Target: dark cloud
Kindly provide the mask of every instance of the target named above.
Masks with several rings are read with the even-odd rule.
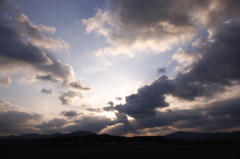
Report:
[[[37,73],[36,78],[36,79],[48,81],[57,82],[59,81],[57,80],[52,77],[53,76],[49,74],[47,75],[38,75]]]
[[[12,82],[10,77],[8,76],[4,77],[1,78],[0,76],[0,86],[7,86],[11,84],[11,82]]]
[[[36,124],[31,124],[31,122],[38,121],[42,118],[42,115],[35,113],[29,113],[17,111],[10,111],[6,112],[0,112],[0,123],[1,127],[0,130],[0,134],[18,134],[25,133],[36,132],[35,128],[34,128]]]
[[[63,105],[67,105],[71,104],[73,100],[77,98],[80,99],[84,98],[84,95],[82,93],[73,91],[71,90],[70,90],[67,92],[60,93],[62,94],[58,97]]]
[[[40,32],[39,28],[31,23],[28,19],[24,14],[19,14],[12,18],[8,18],[2,17],[4,13],[1,13],[0,31],[1,37],[2,37],[0,42],[1,48],[1,55],[0,53],[1,60],[1,64],[4,69],[13,69],[10,67],[19,67],[17,66],[28,67],[26,66],[32,67],[38,70],[39,71],[44,71],[44,68],[47,64],[49,68],[50,67],[55,66],[57,61],[53,58],[49,51],[36,46],[32,43],[31,42],[32,39],[29,41],[24,40],[24,36],[27,36],[32,37],[32,34],[40,34]],[[51,73],[55,74],[58,72],[51,71]],[[30,31],[31,29],[35,31]],[[24,31],[27,30],[27,32]]]
[[[108,107],[103,107],[103,110],[106,111],[114,111],[116,109],[112,106],[106,106]]]
[[[121,101],[122,99],[122,97],[117,97],[115,98],[117,101]]]
[[[164,68],[158,68],[157,70],[157,74],[167,73],[166,72],[166,67],[162,67]]]
[[[7,13],[12,13],[8,6],[15,6],[9,1],[1,1],[0,20],[0,33],[1,37],[0,42],[0,69],[2,72],[13,73],[21,69],[25,69],[33,71],[37,74],[36,79],[44,80],[48,80],[54,82],[61,82],[63,86],[69,86],[80,89],[89,90],[90,88],[85,86],[79,81],[75,81],[74,72],[72,66],[68,64],[62,62],[54,57],[52,51],[60,51],[68,49],[68,43],[60,39],[54,39],[50,37],[46,36],[45,32],[51,33],[53,34],[56,30],[56,28],[52,26],[38,25],[33,24],[28,18],[25,14],[19,13],[15,10],[17,12],[13,17],[7,16],[6,17]]]
[[[232,128],[237,128],[240,126],[239,122],[240,120],[239,116],[240,110],[239,108],[240,100],[239,98],[232,98],[234,99],[229,99],[215,102],[208,104],[203,107],[196,107],[192,109],[188,110],[177,110],[169,111],[165,114],[169,116],[171,120],[168,121],[172,127],[173,126],[178,129],[185,128],[200,128],[202,132],[203,131],[221,131],[225,129]]]
[[[43,122],[39,124],[43,119],[43,115],[36,113],[29,113],[20,111],[19,108],[4,100],[0,99],[0,136],[13,134],[14,135],[18,135],[26,133],[40,133],[38,132],[50,134],[58,132],[72,132],[81,130],[84,131],[89,131],[97,133],[103,129],[113,121],[105,116],[88,116],[84,115],[77,117],[81,114],[74,110],[68,111],[64,111],[60,114],[69,117],[76,117],[74,118],[63,119],[59,118],[54,118],[51,120]]]
[[[35,126],[37,125],[37,122],[41,120],[43,116],[41,114],[35,113],[29,113],[20,111],[19,109],[8,102],[1,99],[0,100],[0,135],[19,134],[25,133],[36,132]]]
[[[114,106],[114,102],[110,101],[106,104],[112,107]]]
[[[70,83],[69,82],[69,86],[72,88],[82,90],[91,90],[91,88],[89,87],[84,86],[84,84],[80,81],[75,81]]]
[[[65,125],[70,122],[67,121],[69,120],[63,119],[61,119],[55,118],[47,122],[43,122],[42,124],[37,126],[39,128],[44,132],[47,132],[53,130],[51,129],[56,129],[56,130],[60,129]]]
[[[238,60],[240,58],[238,41],[240,40],[240,28],[239,30],[240,20],[232,20],[222,24],[209,37],[201,42],[198,41],[199,45],[205,43],[199,47],[188,48],[182,51],[188,52],[187,56],[196,56],[195,60],[193,60],[191,64],[184,67],[183,71],[180,71],[174,79],[170,79],[164,75],[150,84],[138,89],[137,93],[132,95],[126,96],[126,103],[117,105],[114,108],[120,112],[125,113],[134,118],[144,118],[153,116],[157,113],[156,109],[167,107],[169,104],[165,102],[165,95],[171,95],[178,98],[192,101],[199,97],[207,97],[209,98],[215,95],[215,93],[224,92],[227,86],[228,87],[239,84],[240,76],[240,64]],[[190,51],[194,49],[194,53]],[[103,108],[106,110],[109,108]]]
[[[43,88],[41,91],[42,93],[47,94],[52,94],[52,89]]]
[[[87,111],[94,112],[101,112],[100,108],[95,108],[97,109],[91,108],[86,108]]]
[[[127,117],[126,114],[121,113],[117,112],[118,113],[115,113],[117,119],[113,122],[120,123],[128,123],[129,122]]]
[[[75,117],[80,115],[81,113],[76,112],[78,111],[71,110],[69,111],[63,111],[59,114],[67,117]]]
[[[110,101],[106,104],[109,105],[107,107],[103,107],[103,110],[107,111],[111,111],[115,110],[114,106],[114,102]]]
[[[72,132],[80,130],[93,132],[97,133],[106,127],[111,121],[111,119],[105,116],[83,116],[79,119],[74,121],[75,124],[67,127],[66,128],[67,131]]]
[[[162,76],[155,81],[151,84],[138,89],[137,93],[132,95],[126,96],[126,103],[115,106],[115,109],[119,111],[120,112],[125,113],[132,117],[137,118],[142,118],[149,117],[156,114],[156,108],[163,108],[168,106],[169,105],[166,101],[165,103],[165,99],[164,95],[174,90],[173,81],[168,79],[166,76]]]
[[[116,114],[117,118],[112,124],[113,125],[116,123],[122,123],[120,133],[121,135],[130,133],[137,134],[145,129],[148,131],[154,128],[170,128],[175,130],[183,131],[187,129],[191,129],[192,131],[209,132],[225,131],[228,129],[234,130],[232,129],[238,130],[240,126],[239,122],[240,120],[240,107],[239,109],[240,99],[238,98],[231,98],[233,99],[228,99],[210,103],[205,105],[196,105],[190,109],[168,109],[164,111],[157,111],[156,115],[148,118],[135,119],[129,120],[127,119],[126,115],[119,113]],[[162,132],[156,130],[158,134]]]
[[[184,43],[191,40],[197,33],[200,27],[210,27],[218,25],[219,21],[225,18],[234,17],[240,15],[239,9],[240,5],[239,1],[229,0],[230,1],[220,0],[211,1],[205,0],[187,0],[183,1],[175,0],[152,0],[148,1],[144,0],[120,0],[116,1],[111,1],[106,10],[98,9],[94,17],[88,19],[84,19],[83,22],[86,26],[86,30],[88,33],[95,32],[106,37],[106,41],[113,47],[108,47],[100,49],[95,53],[102,54],[128,54],[133,55],[144,50],[146,51],[150,50],[157,52],[165,51],[171,49],[174,44]]]
[[[106,127],[111,121],[112,120],[104,116],[84,116],[84,115],[77,119],[71,120],[70,120],[54,118],[55,119],[48,121],[50,122],[44,122],[40,125],[37,127],[39,128],[45,133],[50,134],[58,132],[73,132],[81,130],[82,131],[88,131],[92,132],[97,133]]]

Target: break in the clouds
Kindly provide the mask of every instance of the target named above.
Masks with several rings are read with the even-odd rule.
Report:
[[[120,0],[116,1],[110,1],[105,9],[98,9],[94,17],[88,19],[84,19],[83,22],[86,26],[86,32],[89,33],[94,32],[105,37],[110,46],[109,47],[101,48],[95,52],[98,54],[127,54],[131,56],[139,52],[150,50],[156,52],[162,52],[171,49],[173,45],[180,44],[185,44],[195,36],[201,26],[212,26],[219,22],[223,18],[227,18],[233,15],[239,15],[239,2],[232,0],[227,1],[223,0],[215,0],[211,1],[203,0],[188,0],[184,1],[172,0],[168,1],[162,0],[157,1],[153,0],[148,1],[144,0]]]

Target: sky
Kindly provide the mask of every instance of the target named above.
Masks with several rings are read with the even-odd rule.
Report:
[[[76,131],[89,131],[100,134],[105,134],[129,136],[146,135],[163,135],[179,131],[204,132],[227,132],[240,130],[240,9],[240,0],[234,0],[126,0],[27,0],[0,0],[0,136],[25,134],[29,133],[52,134],[57,132],[68,133]]]

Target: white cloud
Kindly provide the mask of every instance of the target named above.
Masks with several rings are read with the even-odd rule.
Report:
[[[0,76],[0,86],[6,86],[10,85],[12,81],[10,77],[8,76],[4,77],[1,78]]]

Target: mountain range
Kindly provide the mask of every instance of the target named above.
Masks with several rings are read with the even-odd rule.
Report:
[[[48,138],[65,137],[77,137],[90,136],[94,136],[98,134],[96,134],[91,132],[85,131],[76,131],[76,132],[64,134],[62,133],[55,133],[50,135],[42,134],[33,133],[29,134],[24,134],[17,136],[15,136],[13,135],[0,137],[0,140],[5,139],[35,139]]]
[[[203,133],[189,132],[185,132],[180,131],[170,134],[164,136],[164,138],[169,139],[183,139],[192,140],[196,139],[201,140],[240,140],[240,131],[228,132],[224,132],[208,133]]]
[[[33,133],[31,134],[25,134],[17,136],[12,135],[8,136],[0,137],[0,144],[57,144],[97,144],[95,143],[102,144],[112,143],[119,144],[158,144],[165,143],[169,141],[180,140],[184,141],[187,140],[193,140],[191,141],[197,140],[208,141],[212,140],[217,141],[236,141],[240,140],[240,131],[229,132],[207,133],[185,132],[180,131],[170,134],[163,136],[138,136],[132,137],[116,136],[105,134],[98,134],[90,132],[84,131],[79,131],[65,134],[61,133],[55,133],[50,135]]]

